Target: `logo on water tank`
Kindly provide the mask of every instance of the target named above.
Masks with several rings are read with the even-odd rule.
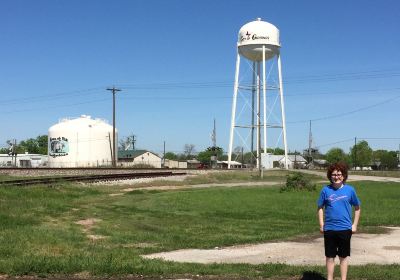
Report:
[[[53,158],[61,156],[65,156],[68,155],[69,149],[69,143],[67,138],[63,137],[57,137],[55,138],[50,138],[50,144],[49,155],[53,157]]]
[[[241,36],[240,41],[241,42],[253,40],[270,40],[270,37],[268,36],[261,36],[254,33],[255,34],[253,34],[248,31],[247,30],[246,34]]]

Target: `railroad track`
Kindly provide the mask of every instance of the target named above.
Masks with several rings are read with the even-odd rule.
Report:
[[[73,176],[64,176],[41,178],[28,179],[10,180],[0,181],[0,186],[23,186],[41,184],[47,185],[52,184],[64,182],[89,182],[108,181],[121,180],[143,178],[153,178],[157,177],[178,176],[187,175],[183,172],[145,172],[143,173],[137,173],[115,174],[89,175]]]

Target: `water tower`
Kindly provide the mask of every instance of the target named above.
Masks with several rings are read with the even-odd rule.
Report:
[[[287,142],[281,68],[279,30],[275,26],[258,18],[257,20],[247,23],[239,30],[237,46],[237,55],[231,120],[229,150],[228,153],[228,168],[230,168],[234,141],[236,135],[248,149],[252,152],[254,151],[254,140],[256,140],[256,165],[261,171],[261,160],[262,148],[264,154],[267,155],[267,138],[267,128],[278,128],[281,132],[277,135],[278,143],[283,137],[283,143],[285,154],[284,167],[288,169],[287,154]],[[267,90],[276,93],[276,100],[267,107]],[[245,71],[240,67],[241,57],[244,57]],[[251,73],[250,81],[247,82],[241,77],[247,75]],[[276,109],[275,103],[280,104],[279,113],[275,115]],[[247,136],[243,136],[241,131],[247,131]],[[242,103],[238,102],[238,94],[241,98]],[[263,142],[261,138],[261,130],[263,133]],[[237,108],[241,106],[237,115]],[[267,87],[267,77],[269,82]],[[273,116],[277,119],[272,120]],[[261,90],[263,99],[261,99]]]

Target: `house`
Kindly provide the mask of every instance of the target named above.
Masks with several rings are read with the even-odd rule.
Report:
[[[217,166],[218,168],[227,169],[228,167],[229,162],[230,164],[230,168],[233,169],[243,168],[243,167],[242,163],[235,161],[217,161]]]
[[[203,167],[205,166],[201,164],[201,162],[196,159],[190,159],[192,160],[187,160],[187,168],[192,169],[198,169]]]
[[[186,169],[188,167],[188,163],[185,161],[179,161],[167,159],[165,159],[164,164],[164,168],[168,168],[183,169],[181,168]]]
[[[24,153],[26,154],[19,154],[12,156],[13,155],[4,154],[0,154],[0,167],[16,167],[33,168],[46,167],[48,164],[48,156],[46,155]]]
[[[327,160],[323,159],[315,159],[309,164],[309,168],[314,169],[326,169],[328,167],[329,163],[328,164]]]
[[[121,166],[133,167],[137,166],[138,167],[139,165],[143,167],[147,166],[155,168],[161,168],[162,158],[160,157],[156,154],[152,152],[145,150],[122,150],[118,151],[118,165]]]
[[[261,157],[261,161],[263,168],[267,169],[274,168],[284,168],[285,166],[285,156],[283,155],[274,155],[270,154],[262,153]],[[288,168],[291,169],[306,168],[307,164],[307,162],[303,156],[299,155],[288,155],[287,161],[288,165]]]

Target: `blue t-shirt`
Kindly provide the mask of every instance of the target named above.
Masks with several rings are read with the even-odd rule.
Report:
[[[353,187],[349,185],[344,184],[341,188],[337,189],[329,185],[323,187],[321,191],[320,196],[317,203],[319,208],[325,207],[325,214],[324,231],[331,230],[348,230],[352,228],[352,206],[360,206],[360,201]]]

